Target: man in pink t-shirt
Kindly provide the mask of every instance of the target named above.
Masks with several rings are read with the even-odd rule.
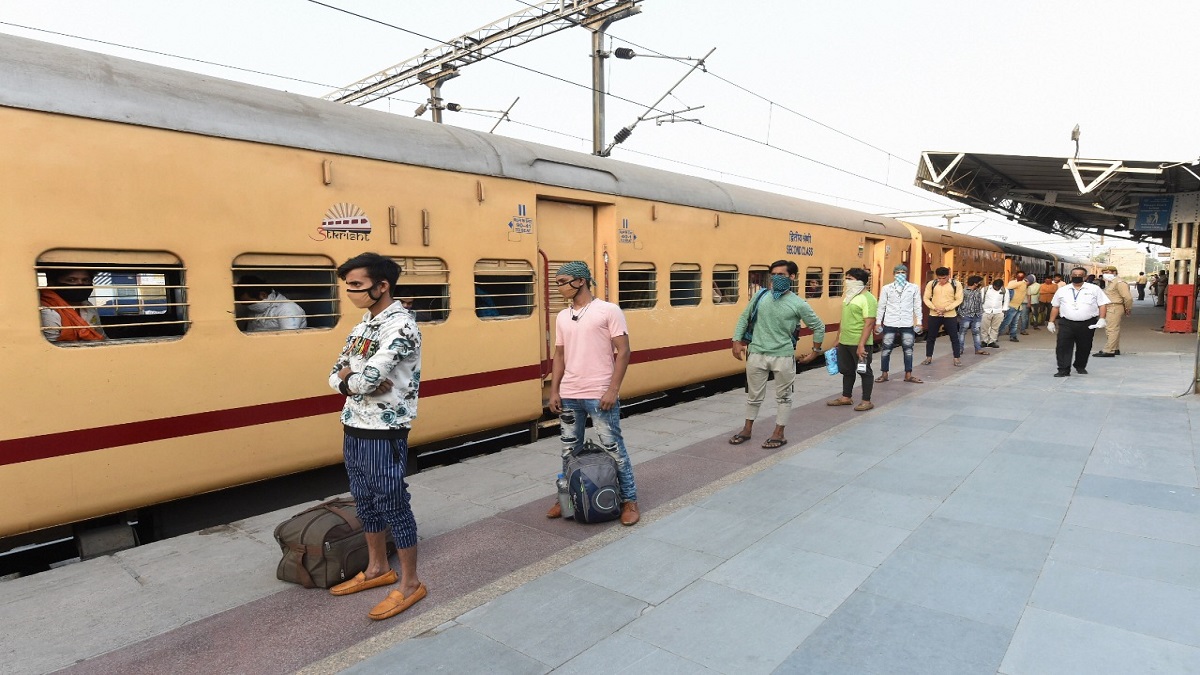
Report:
[[[591,417],[602,447],[617,459],[622,508],[621,523],[629,527],[640,520],[633,470],[620,432],[619,390],[630,360],[630,350],[627,326],[619,306],[596,298],[591,291],[593,280],[586,262],[576,261],[563,264],[557,272],[555,280],[561,294],[571,304],[557,315],[555,348],[549,405],[551,411],[560,415],[563,473],[573,450],[584,446],[587,417]],[[546,517],[557,518],[563,516],[557,499]]]

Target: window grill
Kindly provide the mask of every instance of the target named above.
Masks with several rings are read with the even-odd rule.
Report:
[[[828,283],[828,293],[829,297],[840,297],[843,295],[844,281],[844,269],[840,267],[835,267],[830,269]]]
[[[737,265],[728,264],[718,264],[714,266],[712,295],[714,304],[731,304],[738,302],[740,287]]]
[[[58,346],[67,347],[101,345],[143,339],[177,339],[185,333],[190,325],[185,281],[186,269],[178,258],[169,253],[152,251],[113,251],[57,249],[43,254],[37,261],[36,276],[39,293],[38,311],[44,337]],[[87,290],[87,297],[68,300],[58,293]],[[84,284],[61,283],[65,275]],[[103,336],[103,340],[87,339],[97,333]]]
[[[620,265],[618,272],[618,304],[623,309],[646,309],[656,306],[657,298],[656,269],[652,263],[626,262]]]
[[[698,264],[688,263],[676,263],[671,265],[669,285],[670,302],[671,306],[699,306],[701,299],[701,269]]]
[[[449,270],[445,262],[439,258],[397,257],[393,258],[401,267],[401,273],[397,284],[392,293],[393,297],[410,306],[418,323],[435,323],[447,320],[450,310]]]
[[[336,268],[332,260],[326,257],[283,254],[244,254],[234,259],[231,268],[233,282],[234,314],[238,328],[246,332],[274,332],[316,328],[331,328],[339,322],[340,314]]]
[[[531,316],[535,306],[534,290],[535,286],[535,276],[531,263],[524,261],[487,259],[478,261],[475,266],[474,287],[476,316],[482,319],[489,320]]]

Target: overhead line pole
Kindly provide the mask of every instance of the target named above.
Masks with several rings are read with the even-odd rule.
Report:
[[[396,65],[325,95],[326,100],[363,105],[418,84],[427,84],[431,90],[431,98],[440,98],[440,84],[449,78],[448,73],[457,71],[463,66],[480,61],[498,53],[572,26],[616,20],[640,12],[639,0],[550,0],[516,13],[446,42],[441,46],[427,50]],[[435,101],[431,101],[435,114],[439,113]]]

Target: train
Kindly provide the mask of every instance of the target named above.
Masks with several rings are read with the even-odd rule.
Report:
[[[416,446],[546,419],[555,313],[565,306],[549,284],[562,261],[587,260],[597,280],[597,295],[624,308],[634,349],[621,396],[634,397],[741,373],[728,348],[740,312],[776,258],[797,261],[810,301],[836,340],[844,272],[853,266],[869,269],[876,294],[897,262],[908,263],[917,282],[945,264],[959,276],[1009,277],[1016,268],[1045,273],[1071,263],[1049,254],[846,209],[637,165],[11,36],[0,36],[0,136],[5,244],[0,253],[0,364],[6,377],[0,456],[0,538],[24,535],[341,462],[340,396],[327,387],[326,376],[359,314],[338,291],[337,265],[368,249],[396,258],[403,271],[395,292],[411,306],[422,332],[424,358],[420,410],[410,441]],[[64,269],[85,269],[104,340],[57,340],[42,327],[43,296]],[[307,325],[289,330],[248,330],[244,291],[269,289],[302,307]]]

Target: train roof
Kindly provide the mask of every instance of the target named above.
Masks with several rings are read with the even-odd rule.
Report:
[[[725,212],[760,216],[910,238],[909,232],[899,221],[842,208],[552,147],[420,120],[9,35],[0,35],[0,105],[4,106],[345,155],[657,201]]]
[[[934,227],[913,223],[906,221],[902,221],[907,226],[921,233],[925,242],[938,242],[954,246],[962,246],[984,250],[990,249],[997,251],[1001,249],[997,243],[987,239],[963,233],[949,231]]]

